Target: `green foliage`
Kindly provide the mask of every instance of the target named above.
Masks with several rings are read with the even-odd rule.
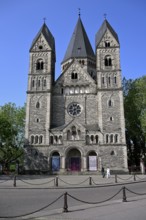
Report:
[[[9,164],[12,162],[21,161],[23,153],[24,135],[25,110],[25,106],[23,107],[16,107],[16,105],[12,103],[8,103],[3,106],[0,107],[0,163],[4,165],[3,166],[8,168]]]
[[[145,76],[135,80],[129,80],[123,79],[124,95],[124,107],[125,111],[126,133],[129,160],[133,163],[137,165],[138,165],[140,160],[146,153],[146,142],[145,144],[146,138],[146,76]]]

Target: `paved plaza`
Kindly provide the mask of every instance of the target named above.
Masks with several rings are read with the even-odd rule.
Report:
[[[111,200],[100,204],[82,204],[74,206],[69,206],[67,210],[69,212],[63,212],[63,208],[48,210],[47,208],[33,214],[32,215],[22,216],[18,218],[7,218],[7,219],[40,220],[73,220],[85,220],[89,219],[94,220],[126,220],[124,219],[133,220],[145,220],[146,212],[146,195],[139,196],[135,195],[134,197],[129,197],[126,202],[123,202],[122,199]],[[106,186],[115,185],[120,185],[124,184],[137,183],[137,185],[140,180],[144,185],[146,180],[146,175],[113,175],[109,178],[104,178],[100,175],[82,175],[50,176],[17,176],[16,179],[12,176],[0,176],[0,190],[21,189],[30,190],[30,188],[35,189],[47,189],[53,190],[60,189],[64,188],[65,190],[73,188],[85,188],[86,193],[86,187],[89,191],[89,188]],[[0,219],[5,219],[4,217]],[[16,186],[13,184],[16,183]],[[88,201],[88,194],[87,199]]]

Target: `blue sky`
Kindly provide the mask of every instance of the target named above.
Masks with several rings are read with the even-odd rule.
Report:
[[[1,68],[0,93],[0,106],[10,102],[14,103],[18,106],[23,106],[26,101],[26,96],[29,60],[29,51],[32,41],[43,24],[43,18],[46,17],[46,23],[49,29],[55,38],[56,48],[56,79],[60,74],[60,64],[62,61],[75,26],[78,19],[78,8],[81,8],[81,18],[93,48],[95,50],[95,35],[104,20],[104,13],[107,13],[107,19],[117,33],[119,37],[121,49],[121,63],[122,75],[128,79],[136,79],[146,74],[146,57],[145,53],[146,49],[146,0],[65,0],[0,0],[0,31],[1,29],[0,40],[1,55],[0,64]]]

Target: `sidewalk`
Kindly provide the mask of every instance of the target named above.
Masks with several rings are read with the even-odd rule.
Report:
[[[137,196],[129,198],[127,202],[123,202],[122,199],[112,200],[99,204],[94,205],[88,204],[83,204],[76,206],[71,206],[68,203],[68,212],[63,212],[63,208],[59,209],[47,210],[47,208],[32,215],[27,216],[19,218],[19,220],[80,220],[139,220],[146,220],[146,195],[144,196]],[[73,188],[80,187],[90,187],[120,184],[123,183],[123,184],[132,182],[137,181],[146,181],[146,175],[138,175],[134,177],[133,175],[117,175],[117,184],[116,181],[115,175],[113,175],[108,179],[104,178],[100,175],[90,175],[92,176],[84,175],[65,175],[61,175],[59,176],[17,176],[16,185],[15,189],[19,189],[24,188],[24,189],[35,188],[65,188],[65,189],[73,187]],[[13,183],[14,185],[14,179],[7,176],[0,176],[0,188],[3,189],[3,188],[7,189],[14,188]],[[58,180],[58,186],[56,186],[56,177]]]
[[[104,178],[100,175],[90,175],[92,176],[84,175],[69,175],[51,176],[29,175],[20,175],[15,177],[17,178],[15,179],[14,180],[14,176],[0,176],[0,188],[12,188],[15,186],[14,185],[18,188],[61,188],[66,187],[64,188],[87,187],[92,187],[100,185],[111,184],[118,184],[127,182],[140,181],[146,180],[146,176],[144,175],[139,175],[135,176],[131,175],[117,175],[117,178],[115,175],[111,175],[111,177],[109,178]]]
[[[130,198],[128,202],[123,202],[120,200],[112,201],[108,202],[98,205],[84,205],[71,207],[69,208],[69,212],[65,213],[62,212],[62,209],[58,209],[50,211],[44,211],[37,213],[31,217],[29,216],[21,218],[24,220],[32,220],[30,219],[37,220],[126,220],[124,219],[131,220],[145,220],[146,218],[146,196],[142,196],[140,197],[133,197],[130,201]]]

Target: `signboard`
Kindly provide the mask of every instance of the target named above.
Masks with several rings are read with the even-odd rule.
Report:
[[[52,171],[59,171],[60,169],[60,157],[58,156],[53,156],[52,159]]]
[[[95,156],[89,156],[89,171],[96,171],[97,169],[97,157]]]

